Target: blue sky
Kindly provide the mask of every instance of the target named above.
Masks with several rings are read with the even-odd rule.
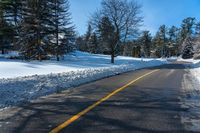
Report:
[[[153,34],[156,32],[160,25],[165,24],[169,27],[173,25],[178,26],[180,25],[182,20],[187,17],[195,17],[199,22],[200,20],[200,0],[137,0],[142,6],[142,14],[141,14],[144,18],[144,22],[142,27],[140,28],[144,30],[148,30]],[[97,8],[100,8],[101,2],[101,0],[69,0],[71,5],[71,9],[70,10],[72,14],[73,21],[76,26],[76,29],[80,34],[81,35],[85,33],[87,28],[87,23],[90,16]]]

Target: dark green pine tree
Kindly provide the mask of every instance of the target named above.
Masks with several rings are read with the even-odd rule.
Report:
[[[89,47],[90,43],[89,45],[90,41],[89,43],[92,33],[92,28],[90,24],[88,24],[87,30],[85,36],[85,42],[84,40],[85,44],[83,47],[84,50],[82,51],[90,52],[89,49],[90,45]]]
[[[170,42],[175,43],[176,43],[177,38],[179,29],[177,27],[173,26],[171,27],[170,27],[168,32],[169,40]]]
[[[9,0],[11,1],[9,7],[10,7],[9,10],[10,14],[9,12],[10,15],[7,17],[11,18],[10,22],[12,23],[14,33],[13,36],[12,40],[14,48],[17,50],[19,50],[19,45],[17,45],[17,42],[19,38],[19,26],[22,19],[21,13],[22,5],[22,0]]]
[[[166,53],[167,37],[166,38],[167,29],[165,25],[161,25],[163,26],[160,26],[159,30],[156,34],[153,40],[154,40],[154,44],[156,51],[156,56],[160,57],[167,56],[165,55]]]
[[[47,45],[48,44],[44,43],[46,38],[45,38],[49,28],[48,26],[49,22],[49,18],[48,14],[50,13],[50,7],[48,6],[48,2],[45,0],[27,0],[29,1],[24,0],[22,3],[22,14],[23,20],[20,26],[20,37],[19,42],[21,49],[20,47],[20,52],[23,57],[27,60],[34,59],[40,60],[47,58],[47,50],[46,52]]]
[[[80,36],[76,38],[76,42],[78,50],[82,51],[86,51],[85,45],[85,43],[86,45],[84,36]]]
[[[51,51],[52,54],[56,56],[57,61],[59,61],[61,56],[65,53],[67,53],[67,46],[65,47],[59,45],[66,44],[66,45],[70,43],[62,43],[62,41],[68,39],[68,41],[73,40],[74,36],[74,25],[72,24],[71,17],[71,13],[69,12],[70,6],[69,1],[67,0],[51,0],[53,1],[49,2],[49,5],[51,5],[51,18],[49,19],[51,22],[50,27],[51,31],[49,36],[50,40],[50,44],[53,49]]]
[[[194,45],[193,41],[191,37],[187,37],[184,42],[183,45],[182,58],[184,59],[188,59],[193,57],[194,53],[193,47]]]
[[[180,35],[180,44],[182,44],[185,40],[186,38],[191,36],[192,34],[193,36],[195,23],[195,18],[189,17],[187,18],[182,21]]]
[[[200,36],[200,22],[198,22],[197,24],[196,22],[195,29],[195,34],[196,36]]]
[[[116,55],[116,43],[114,37],[116,33],[115,34],[115,29],[111,22],[110,21],[108,17],[103,17],[101,21],[98,26],[99,33],[101,40],[104,44],[105,49],[107,50],[106,53],[111,54],[111,63],[114,63],[114,58]]]
[[[150,57],[151,51],[152,38],[149,32],[150,31],[144,31],[142,34],[142,36],[140,38],[141,41],[140,41],[143,47],[143,49],[145,57]]]
[[[1,0],[0,3],[0,5],[4,7],[5,13],[4,12],[4,17],[7,23],[9,23],[10,26],[12,26],[12,31],[13,29],[12,37],[10,34],[10,41],[13,45],[14,46],[17,48],[16,44],[18,37],[18,33],[19,35],[18,29],[19,23],[21,19],[21,15],[20,13],[22,5],[22,0]]]
[[[1,2],[0,0],[0,49],[2,54],[4,54],[6,49],[8,50],[12,48],[12,41],[11,41],[14,34],[13,26],[9,23],[8,19],[9,21],[8,14],[8,5],[10,1],[6,0],[2,0]]]
[[[96,33],[95,32],[93,33],[92,34],[89,40],[88,45],[88,51],[91,53],[96,53],[94,54],[99,53],[98,50],[99,52],[98,45],[98,39]]]
[[[22,5],[22,1],[24,0],[1,0],[0,3],[1,7],[2,5],[5,11],[4,17],[6,18],[6,22],[7,20],[8,22],[14,24],[12,25],[17,25],[17,24],[19,21],[21,17],[20,10],[21,12]]]
[[[177,27],[173,26],[169,28],[168,33],[167,33],[169,38],[168,39],[168,55],[171,56],[177,56],[179,52],[179,48],[180,46],[178,42],[178,38],[179,30]]]

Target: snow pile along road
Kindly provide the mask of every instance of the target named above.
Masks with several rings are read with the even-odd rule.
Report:
[[[187,112],[183,112],[181,116],[182,123],[184,124],[186,129],[193,131],[200,131],[200,126],[199,128],[200,122],[200,84],[200,61],[190,59],[192,60],[183,60],[191,63],[187,65],[186,65],[188,72],[184,75],[183,80],[182,86],[184,94],[182,98],[181,99],[181,106],[187,109]]]
[[[199,82],[200,84],[200,61],[197,62],[196,60],[192,66],[191,65],[192,70],[191,68],[190,71],[192,74]]]
[[[81,84],[89,82],[106,77],[129,71],[147,67],[158,66],[167,63],[167,61],[163,59],[140,59],[128,57],[117,57],[114,65],[109,63],[111,57],[103,55],[94,55],[86,53],[78,52],[74,53],[66,56],[66,60],[61,62],[50,61],[40,62],[26,62],[3,59],[0,60],[0,108],[7,107],[5,106],[15,105],[20,103],[29,101],[38,97],[61,91],[71,87],[77,86]]]

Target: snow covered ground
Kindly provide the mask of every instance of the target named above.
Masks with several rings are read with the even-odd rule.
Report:
[[[191,67],[193,68],[191,69],[190,70],[190,71],[195,78],[200,82],[200,61],[193,61],[193,63]],[[200,89],[200,86],[199,87]]]
[[[40,62],[36,61],[28,62],[17,60],[11,60],[0,57],[0,108],[7,107],[5,106],[15,105],[22,102],[26,102],[41,96],[47,95],[52,93],[61,91],[68,88],[99,79],[110,76],[129,71],[146,67],[156,66],[161,65],[168,62],[164,59],[141,59],[128,57],[124,57],[120,56],[116,58],[116,64],[110,64],[110,56],[102,55],[96,55],[77,51],[65,56],[65,61],[58,62],[54,61],[46,61]]]
[[[181,105],[189,111],[186,113],[182,113],[182,121],[186,127],[188,129],[194,131],[200,131],[200,93],[200,60],[192,60],[194,59],[185,60],[179,59],[179,61],[186,61],[191,63],[185,66],[188,68],[187,72],[184,76],[182,86],[183,86],[183,90],[185,95],[181,98]]]
[[[195,82],[194,84],[196,84],[200,83],[200,60],[186,59],[187,60],[183,59],[178,59],[178,61],[185,61],[190,63],[187,65],[186,65],[189,71]],[[200,89],[200,86],[199,87]]]

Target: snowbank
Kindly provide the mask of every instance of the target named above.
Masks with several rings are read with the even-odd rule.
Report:
[[[196,79],[198,83],[198,80],[200,84],[200,60],[189,59],[185,59],[179,58],[178,61],[182,61],[187,62],[189,63],[184,65],[187,67],[188,67],[189,72],[191,75],[191,77],[192,75],[195,80],[196,82]]]
[[[28,62],[16,61],[4,59],[0,60],[0,108],[5,107],[11,105],[16,105],[16,104],[29,101],[38,97],[61,91],[68,88],[99,79],[110,76],[125,72],[142,68],[147,67],[157,66],[162,64],[167,63],[164,59],[140,59],[128,57],[120,57],[116,58],[116,62],[114,65],[109,63],[111,57],[103,55],[94,55],[80,52],[76,52],[66,56],[67,61],[57,62],[52,61],[38,62]]]
[[[187,70],[188,72],[184,75],[183,79],[182,86],[184,94],[182,98],[181,99],[181,103],[182,107],[187,109],[187,113],[183,112],[181,116],[182,124],[183,122],[186,127],[185,128],[190,130],[193,131],[200,131],[200,126],[199,128],[200,122],[200,83],[200,60],[195,60],[191,59],[187,60],[181,60],[183,61],[191,62],[185,66],[189,68]]]
[[[189,65],[190,71],[191,75],[192,73],[193,78],[198,80],[199,82],[198,84],[200,85],[200,60],[192,60],[189,62],[193,63]],[[198,89],[200,90],[200,86],[199,87]]]

